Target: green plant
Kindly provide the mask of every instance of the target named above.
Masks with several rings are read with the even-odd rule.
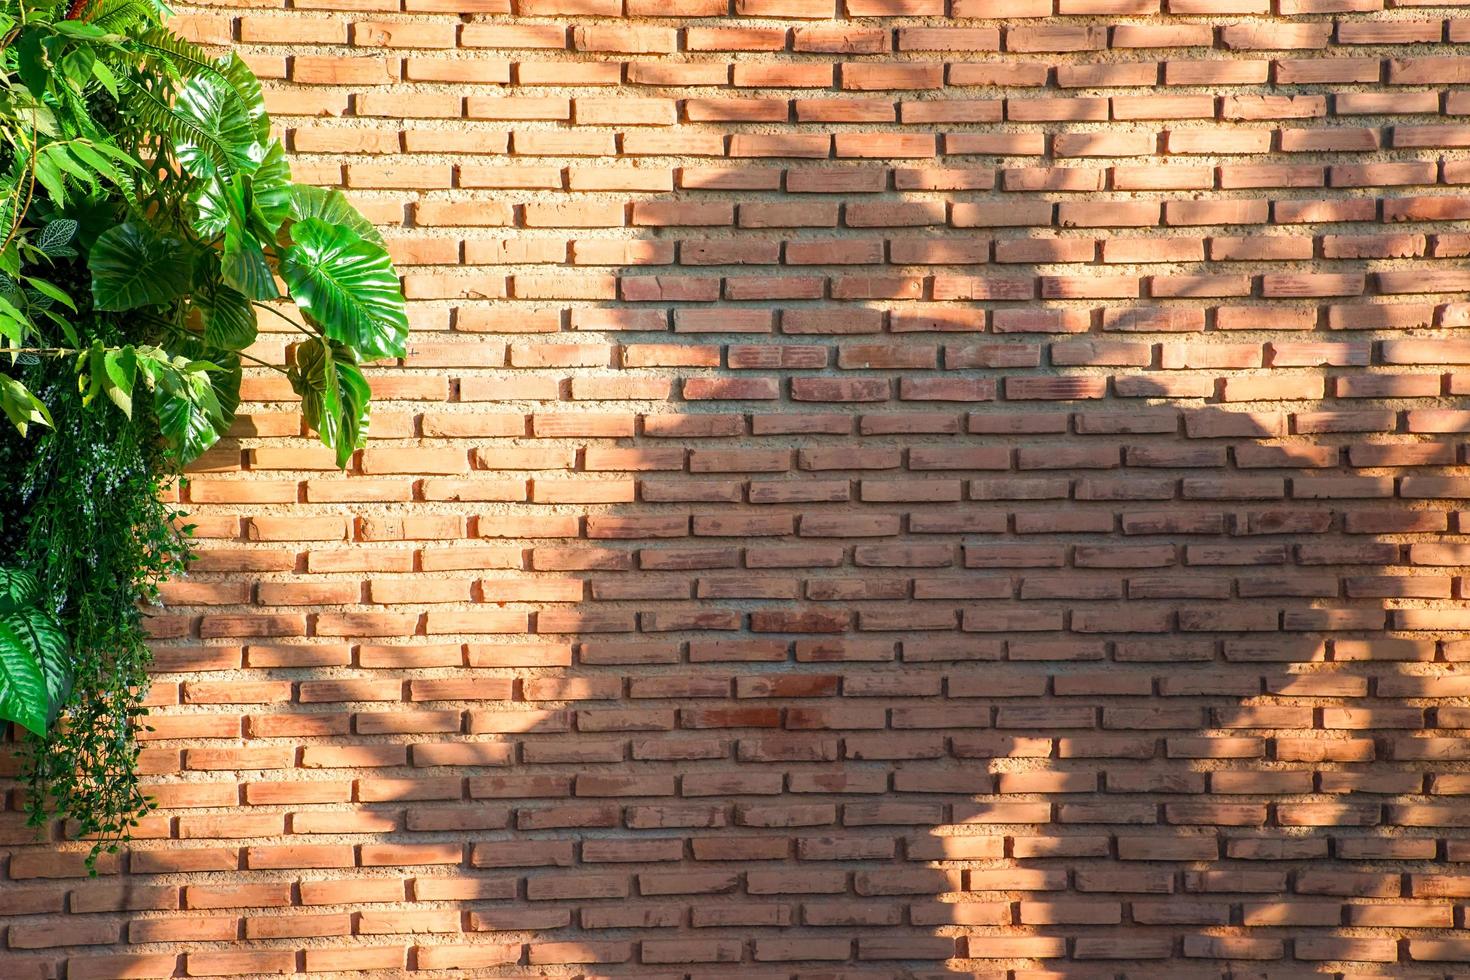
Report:
[[[35,734],[44,734],[59,712],[70,690],[71,669],[69,644],[58,623],[40,606],[41,590],[35,575],[15,569],[0,569],[0,714],[20,724]]]
[[[239,398],[242,362],[282,370],[299,396],[305,418],[343,467],[367,435],[370,391],[360,363],[403,354],[408,325],[397,276],[377,231],[337,192],[294,184],[282,144],[272,137],[259,83],[235,54],[216,59],[162,27],[159,8],[144,0],[0,1],[0,411],[15,427],[0,440],[0,715],[29,729],[25,755],[32,818],[39,824],[53,811],[111,846],[146,807],[133,770],[148,654],[139,605],[155,598],[159,581],[184,569],[189,548],[158,491],[230,428]],[[262,310],[301,332],[284,366],[269,365],[250,354]],[[299,321],[273,301],[291,299]]]

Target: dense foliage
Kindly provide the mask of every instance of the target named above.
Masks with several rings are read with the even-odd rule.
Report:
[[[32,820],[40,825],[52,813],[74,820],[77,831],[111,846],[147,807],[136,778],[137,738],[148,658],[141,605],[155,599],[158,582],[185,568],[187,538],[160,499],[160,489],[229,429],[238,403],[242,361],[252,361],[258,310],[268,310],[302,332],[283,369],[302,401],[302,413],[343,465],[367,435],[369,390],[359,363],[403,353],[408,326],[396,273],[377,233],[337,192],[293,184],[282,145],[272,137],[258,82],[237,55],[216,59],[162,27],[158,9],[141,0],[72,0],[70,4],[0,0],[0,411],[13,425],[0,434],[0,717],[26,728],[25,764]],[[300,321],[271,301],[294,302]]]

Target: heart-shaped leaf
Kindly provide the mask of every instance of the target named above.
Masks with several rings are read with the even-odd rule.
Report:
[[[245,348],[255,341],[257,333],[257,319],[255,309],[243,294],[229,286],[217,281],[204,283],[196,292],[193,300],[202,313],[204,325],[204,341],[208,346],[237,351]]]
[[[321,328],[324,335],[351,348],[363,360],[402,356],[407,339],[408,323],[397,275],[384,248],[365,240],[345,225],[332,225],[319,218],[304,218],[291,226],[292,246],[285,251],[279,268],[294,300]]]
[[[145,224],[129,221],[111,228],[98,237],[89,254],[94,305],[100,310],[119,311],[164,304],[185,293],[190,286],[191,266],[184,245],[177,239],[159,234]]]
[[[338,190],[305,185],[292,185],[290,192],[290,214],[293,219],[300,221],[310,218],[318,218],[330,225],[345,225],[363,239],[382,246],[384,242],[377,228],[364,218]]]
[[[223,79],[208,73],[191,77],[178,91],[174,103],[174,113],[189,126],[189,138],[176,141],[175,151],[179,161],[190,174],[204,179],[217,175],[228,177],[235,172],[251,173],[256,169],[264,155],[264,148],[257,140],[255,122],[233,87]]]

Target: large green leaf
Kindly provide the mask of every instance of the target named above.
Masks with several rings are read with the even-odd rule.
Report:
[[[240,175],[230,177],[218,176],[202,182],[192,196],[197,211],[192,225],[206,239],[224,238],[218,269],[225,283],[249,299],[263,300],[276,298],[279,294],[261,242],[247,212],[245,187],[250,179]]]
[[[291,188],[290,170],[284,149],[279,141],[272,141],[260,166],[249,178],[249,214],[251,226],[261,238],[272,242],[285,219],[291,216]]]
[[[217,441],[218,435],[208,413],[189,395],[176,392],[166,392],[160,389],[155,392],[155,410],[158,416],[160,430],[170,448],[185,466],[204,453]]]
[[[212,371],[209,376],[218,411],[215,423],[217,436],[223,437],[234,423],[240,399],[240,387],[242,376],[242,360],[239,354],[234,352],[216,351],[211,357],[218,366],[218,370]]]
[[[94,304],[100,310],[119,311],[166,303],[185,293],[190,286],[191,270],[189,258],[184,246],[178,239],[160,235],[144,223],[130,221],[114,227],[103,233],[92,246],[89,256]]]
[[[197,212],[192,226],[203,239],[212,240],[222,236],[236,216],[244,213],[243,197],[237,182],[216,177],[201,182],[191,197]]]
[[[208,345],[196,336],[180,337],[174,345],[176,353],[189,360],[197,362],[207,362],[213,366],[207,375],[219,414],[213,420],[217,436],[223,437],[233,423],[239,403],[239,392],[242,375],[242,359],[238,353]]]
[[[14,42],[17,72],[22,82],[36,99],[45,99],[51,73],[46,64],[46,54],[43,43],[46,38],[47,32],[44,25],[34,25],[18,32]]]
[[[0,626],[8,627],[27,645],[35,656],[44,682],[45,698],[45,727],[49,727],[56,719],[70,694],[73,680],[70,646],[65,635],[55,620],[38,608],[31,607],[18,610],[0,618]]]
[[[183,106],[186,92],[193,88],[195,95],[207,88],[209,92],[203,112],[198,107],[184,109],[180,117],[194,116],[197,122],[212,120],[221,125],[204,125],[200,129],[212,135],[213,139],[200,139],[194,142],[206,157],[205,167],[221,163],[215,150],[227,150],[231,145],[244,154],[244,160],[231,160],[227,169],[252,170],[264,152],[264,143],[268,140],[270,125],[259,80],[239,56],[232,53],[221,59],[211,58],[202,48],[163,27],[155,27],[136,36],[134,43],[153,55],[157,71],[186,81],[177,101]],[[204,170],[190,169],[198,175],[204,175]],[[254,143],[255,149],[242,150]]]
[[[221,259],[221,270],[224,281],[249,299],[260,300],[274,299],[280,294],[260,242],[243,225],[233,223],[226,228]]]
[[[39,607],[42,590],[38,579],[31,573],[15,568],[0,568],[0,719],[18,722],[37,734],[43,734],[60,712],[71,690],[72,674],[69,644],[57,622]]]
[[[244,349],[254,342],[257,334],[257,316],[250,300],[233,288],[218,281],[207,281],[195,290],[194,300],[203,317],[205,343],[212,347],[236,351]]]
[[[160,431],[171,450],[186,464],[204,453],[216,442],[224,425],[223,413],[206,374],[202,371],[181,371],[169,382],[161,383],[155,388],[154,403]]]
[[[219,72],[229,84],[243,105],[251,124],[256,143],[264,144],[269,140],[270,122],[264,102],[263,92],[257,77],[238,55],[232,52],[219,61]]]
[[[302,411],[308,425],[315,430],[326,445],[333,447],[337,445],[341,412],[335,363],[328,342],[317,337],[296,345],[287,374],[293,389],[302,399]]]
[[[364,360],[403,356],[409,325],[397,276],[384,248],[365,240],[345,225],[331,225],[319,218],[306,218],[292,225],[293,244],[285,251],[279,268],[294,300],[321,328],[325,336],[343,343]]]
[[[39,735],[45,733],[51,705],[39,655],[30,642],[10,621],[12,617],[0,618],[0,721],[13,721]]]
[[[382,246],[384,242],[377,228],[361,215],[339,191],[307,185],[292,185],[289,192],[291,218],[300,221],[310,218],[317,218],[330,225],[345,225],[363,239]]]
[[[139,373],[153,391],[153,401],[160,432],[167,446],[182,463],[187,464],[211,447],[229,426],[237,399],[239,374],[237,356],[223,366],[215,362],[175,355],[156,347],[137,347]],[[203,347],[198,340],[186,339],[179,345],[193,354]],[[228,407],[221,400],[216,376],[230,378],[220,387],[229,399]]]
[[[141,83],[138,78],[123,74],[119,79],[123,92],[122,104],[133,118],[128,127],[150,133],[163,148],[171,142],[181,161],[187,156],[191,165],[185,165],[192,175],[205,178],[218,173],[231,174],[236,169],[231,150],[221,140],[219,135],[200,123],[193,115],[179,110],[175,101],[165,92]],[[242,109],[238,118],[244,118]]]
[[[225,79],[209,74],[200,74],[189,79],[177,92],[174,104],[174,113],[194,126],[189,138],[177,141],[174,149],[180,164],[191,174],[203,178],[219,175],[227,177],[236,172],[251,173],[257,168],[264,156],[265,149],[257,139],[255,122],[233,87]]]
[[[347,360],[339,360],[336,365],[339,388],[338,400],[340,408],[339,433],[335,447],[336,462],[340,469],[346,466],[354,450],[363,447],[368,431],[371,390],[358,365]]]
[[[302,410],[309,426],[315,430],[323,443],[334,449],[338,467],[345,467],[354,450],[362,447],[367,434],[370,389],[350,350],[334,342],[314,338],[297,345],[287,372],[293,388],[302,397]]]

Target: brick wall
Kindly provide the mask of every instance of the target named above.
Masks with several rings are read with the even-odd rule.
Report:
[[[1470,548],[1465,457],[1470,255],[1470,9],[1417,0],[1076,0],[771,0],[499,0],[246,0],[182,11],[181,26],[205,42],[236,43],[262,75],[301,179],[342,186],[390,236],[413,307],[412,355],[375,371],[374,442],[342,477],[302,429],[280,378],[251,376],[238,436],[209,455],[183,496],[201,537],[198,572],[167,590],[145,763],[161,808],[95,881],[83,878],[78,845],[34,845],[12,813],[3,820],[3,976],[89,978],[335,973],[801,978],[962,975],[987,978],[1445,976],[1470,962],[1462,901],[1470,895],[1470,616],[1461,607]],[[279,360],[290,337],[272,333],[258,353]]]

